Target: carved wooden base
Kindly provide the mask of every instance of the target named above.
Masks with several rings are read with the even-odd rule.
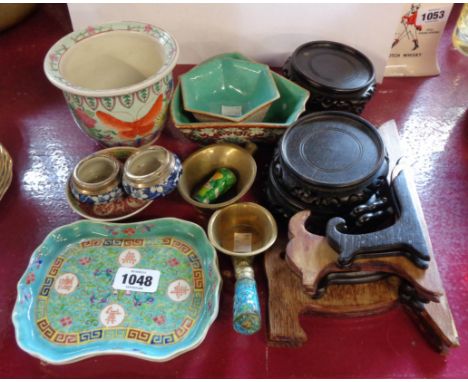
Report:
[[[400,279],[394,276],[371,283],[352,285],[329,285],[321,298],[314,299],[304,292],[301,278],[292,272],[286,263],[284,256],[286,245],[286,237],[280,237],[275,245],[265,253],[264,261],[268,282],[269,295],[268,300],[268,339],[269,345],[290,347],[302,345],[308,339],[299,322],[299,315],[306,313],[324,315],[335,315],[347,317],[365,316],[384,312],[399,305],[403,305],[419,327],[430,344],[438,351],[444,353],[450,348],[459,345],[458,336],[446,297],[442,295],[439,299],[439,303],[432,302],[425,304],[401,304],[399,296]],[[417,306],[422,306],[421,311]]]
[[[428,341],[440,352],[445,352],[450,348],[459,345],[458,335],[448,303],[439,273],[421,206],[410,172],[405,169],[405,196],[409,195],[407,204],[401,205],[404,195],[399,194],[400,209],[405,209],[404,213],[400,212],[400,227],[392,237],[396,243],[403,242],[409,237],[408,244],[414,244],[414,226],[418,227],[418,239],[424,249],[416,252],[425,254],[424,261],[431,260],[423,267],[418,267],[411,261],[414,257],[406,258],[400,251],[389,258],[388,253],[378,253],[372,252],[372,256],[356,258],[345,268],[339,266],[339,255],[330,245],[326,238],[311,234],[305,227],[310,211],[298,212],[289,222],[290,242],[284,236],[265,254],[265,265],[269,287],[269,342],[276,345],[297,346],[305,342],[307,337],[299,324],[298,316],[305,312],[321,314],[348,316],[369,315],[379,313],[401,304],[413,319]],[[388,152],[390,168],[394,171],[403,155],[395,122],[389,121],[381,126],[379,130]],[[345,277],[351,272],[383,272],[392,276],[376,281],[358,284],[343,284],[335,285],[328,282],[329,276]],[[381,244],[385,238],[374,232],[367,235],[345,235],[350,247],[362,248],[366,246],[373,235],[377,237],[376,243]],[[413,216],[410,223],[401,217],[405,214]],[[395,230],[396,224],[389,228]],[[387,179],[390,185],[392,177]]]
[[[289,223],[289,234],[290,240],[286,248],[286,260],[291,269],[301,277],[304,290],[313,296],[317,293],[320,281],[331,273],[344,275],[351,271],[382,272],[395,275],[405,280],[416,290],[419,297],[431,301],[437,302],[442,294],[439,276],[436,267],[435,261],[430,262],[426,271],[414,265],[409,259],[397,252],[393,256],[373,254],[372,257],[356,259],[348,268],[338,267],[339,255],[329,244],[326,237],[315,235],[306,230],[306,222],[310,215],[310,211],[302,211],[293,216]]]

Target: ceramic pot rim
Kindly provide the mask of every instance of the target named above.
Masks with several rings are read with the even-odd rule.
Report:
[[[179,54],[179,45],[173,36],[163,29],[150,24],[134,21],[122,21],[120,22],[111,22],[89,27],[69,33],[56,42],[48,51],[44,59],[43,68],[47,78],[52,84],[65,92],[77,95],[89,97],[109,97],[130,94],[148,87],[164,78],[171,73],[177,62]],[[113,89],[95,90],[75,85],[71,83],[63,77],[59,69],[61,59],[66,52],[74,45],[85,39],[104,33],[111,32],[120,30],[140,33],[152,38],[162,46],[164,53],[164,62],[161,68],[154,74],[142,81],[132,85]]]

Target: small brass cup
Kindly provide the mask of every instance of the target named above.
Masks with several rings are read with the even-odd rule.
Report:
[[[247,193],[254,181],[256,175],[257,169],[256,163],[250,152],[234,144],[222,143],[207,146],[198,150],[189,156],[183,163],[184,172],[180,178],[178,185],[179,192],[185,201],[201,209],[210,210],[215,210],[234,203]],[[236,192],[235,196],[228,200],[217,203],[201,203],[191,197],[195,188],[205,181],[213,172],[222,167],[226,167],[234,170],[237,174]]]
[[[234,204],[215,211],[208,222],[208,236],[212,244],[220,251],[232,257],[236,278],[233,312],[233,326],[238,333],[250,335],[258,331],[261,326],[261,318],[260,307],[252,262],[253,256],[261,253],[273,245],[277,237],[277,225],[271,213],[263,207],[254,203],[247,202]]]
[[[263,252],[269,248],[275,241],[277,237],[277,226],[275,220],[269,211],[256,203],[246,202],[233,204],[217,211],[211,217],[208,224],[208,235],[212,243],[219,251],[232,256],[252,256]],[[248,241],[250,236],[250,244]]]

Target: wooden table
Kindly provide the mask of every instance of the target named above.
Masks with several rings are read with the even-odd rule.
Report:
[[[230,262],[221,256],[221,266],[224,282],[219,315],[201,346],[167,363],[158,364],[122,356],[103,356],[64,366],[47,365],[23,352],[16,344],[11,316],[16,297],[16,284],[26,267],[32,252],[52,229],[79,219],[66,202],[64,188],[69,172],[80,158],[99,149],[98,145],[84,135],[73,122],[61,93],[46,80],[42,67],[44,55],[53,43],[72,30],[66,7],[62,5],[41,5],[35,13],[21,24],[0,34],[0,142],[7,148],[14,160],[14,176],[12,185],[0,205],[0,377],[93,377],[97,378],[134,377],[258,377],[400,377],[466,377],[468,373],[468,349],[466,335],[468,328],[468,59],[455,51],[450,42],[451,33],[460,8],[452,13],[439,50],[442,75],[428,78],[386,78],[362,115],[377,126],[390,119],[396,119],[413,164],[417,186],[447,293],[460,334],[461,346],[445,357],[433,352],[403,310],[396,309],[383,315],[357,319],[304,318],[302,323],[309,335],[310,341],[301,348],[289,349],[267,347],[265,305],[268,293],[264,271],[259,260],[256,269],[264,318],[262,330],[249,338],[232,331],[232,301],[234,280]],[[191,220],[206,227],[206,221],[175,192],[165,199],[157,202],[132,221],[169,216]],[[158,143],[185,157],[198,146],[186,140],[169,122]],[[261,167],[267,163],[274,147],[266,145],[255,155]],[[260,188],[263,180],[259,178],[245,200],[263,200]],[[187,70],[188,66],[177,66],[175,76]]]

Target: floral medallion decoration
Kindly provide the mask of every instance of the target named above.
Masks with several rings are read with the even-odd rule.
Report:
[[[93,107],[89,107],[91,97],[71,96],[64,93],[74,120],[85,133],[105,146],[132,146],[136,147],[153,142],[159,136],[165,120],[169,103],[172,93],[172,77],[161,81],[161,92],[154,93],[152,86],[146,89],[148,96],[143,102],[138,99],[133,99],[127,103],[115,102],[116,97],[94,98]]]

